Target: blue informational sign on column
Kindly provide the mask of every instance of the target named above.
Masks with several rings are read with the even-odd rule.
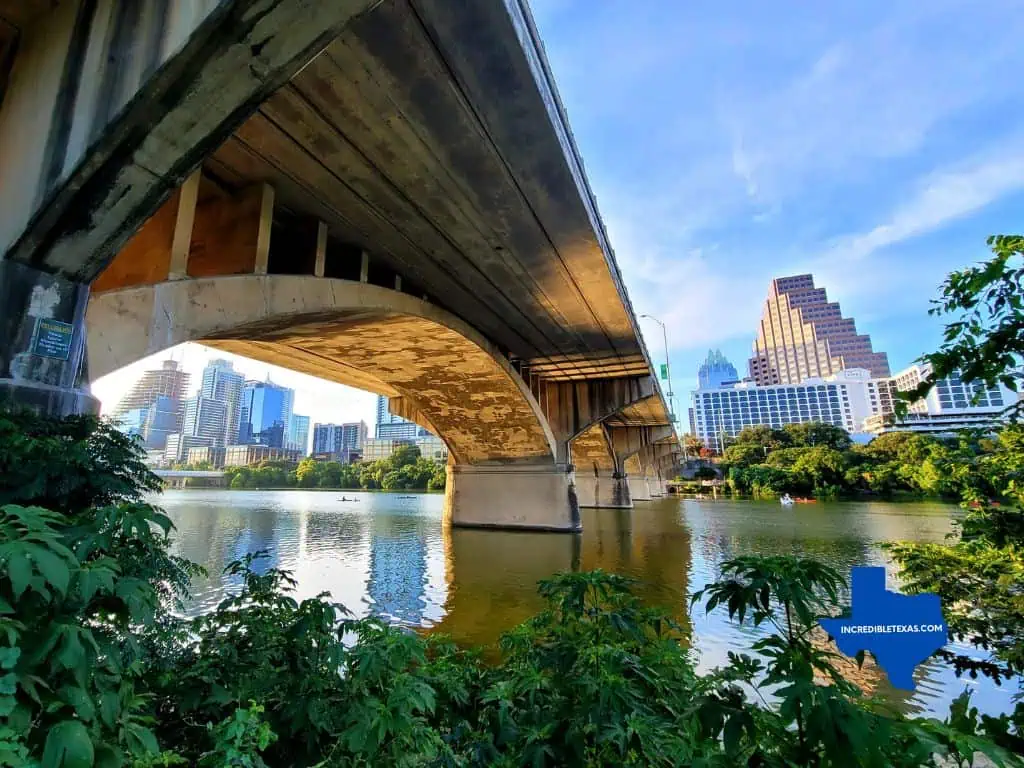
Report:
[[[31,353],[38,356],[64,360],[68,360],[75,330],[71,324],[50,319],[38,318],[36,326]]]
[[[903,595],[885,589],[885,569],[881,567],[854,567],[851,574],[852,616],[848,618],[820,619],[819,623],[834,638],[839,651],[851,657],[862,651],[869,651],[895,687],[908,690],[914,690],[913,672],[916,666],[927,659],[947,643],[947,630],[938,596],[933,594]]]

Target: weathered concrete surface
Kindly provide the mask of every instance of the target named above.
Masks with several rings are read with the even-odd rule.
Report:
[[[537,465],[475,466],[450,464],[447,469],[445,523],[456,527],[511,528],[573,532],[582,530],[573,475],[567,465]]]
[[[631,501],[649,501],[652,497],[650,488],[647,479],[643,475],[637,474],[627,474],[627,480]]]
[[[448,445],[458,464],[555,461],[554,440],[537,402],[507,361],[472,328],[439,308],[402,293],[362,283],[301,276],[247,275],[171,282],[93,295],[88,312],[90,374],[99,377],[128,363],[180,343],[191,340],[345,384],[402,397],[424,416]]]
[[[0,248],[10,258],[88,282],[96,276],[137,228],[156,211],[163,200],[272,93],[324,48],[353,17],[368,10],[380,0],[202,0],[192,3],[67,0],[31,26],[16,57],[6,97],[0,111]]]
[[[619,470],[620,466],[612,450],[607,430],[601,423],[597,423],[570,441],[569,452],[572,462],[578,473],[591,475],[604,471],[610,474]]]
[[[535,376],[531,377],[531,389],[547,415],[556,439],[571,440],[594,425],[604,421],[650,398],[656,398],[659,394],[655,378],[649,375],[620,378],[597,378],[589,380],[545,380]]]
[[[580,508],[604,508],[629,509],[633,507],[629,484],[626,476],[618,473],[612,473],[601,471],[594,474],[576,471],[576,480],[577,496]]]

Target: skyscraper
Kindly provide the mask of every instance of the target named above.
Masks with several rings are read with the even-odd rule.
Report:
[[[202,438],[202,442],[192,444],[220,448],[224,446],[227,404],[223,401],[201,395],[198,395],[185,401],[181,432],[185,437]]]
[[[390,413],[388,409],[388,397],[378,396],[376,412],[377,421],[375,428],[375,438],[380,439],[404,439],[413,440],[419,437],[432,436],[429,431],[410,421]]]
[[[165,447],[167,434],[180,431],[183,412],[183,401],[189,385],[190,375],[179,369],[178,363],[172,360],[164,360],[160,369],[146,371],[112,412],[113,421],[123,422],[127,431],[137,431],[143,439],[147,448],[158,449]],[[159,401],[161,415],[158,428],[150,429],[146,427],[151,421],[149,412]],[[167,412],[171,414],[171,424],[167,424]]]
[[[843,317],[838,303],[828,301],[825,289],[816,287],[812,275],[805,274],[774,279],[770,286],[749,364],[750,377],[759,385],[784,384],[798,384],[809,377],[826,377],[848,368],[860,368],[868,370],[873,378],[883,378],[891,375],[886,353],[873,351],[870,336],[858,334],[853,319]]]
[[[314,425],[313,448],[313,455],[326,455],[343,462],[350,462],[353,454],[361,453],[364,444],[368,437],[368,428],[364,421],[338,425],[332,424],[318,424]]]
[[[304,458],[307,454],[309,438],[310,417],[296,414],[292,414],[289,424],[286,437],[286,448],[292,450],[299,450]]]
[[[245,380],[243,375],[235,371],[231,362],[220,359],[210,361],[203,371],[199,396],[212,401],[223,403],[224,411],[219,433],[215,435],[211,432],[210,436],[215,439],[214,446],[221,447],[235,443],[239,432],[241,408],[241,398]]]
[[[262,382],[248,381],[242,391],[238,437],[238,444],[256,444],[279,448],[284,448],[286,431],[291,420],[294,397],[294,391],[288,388],[275,385],[269,381]]]
[[[740,380],[735,367],[727,359],[719,349],[709,350],[707,357],[698,370],[699,389],[717,388],[728,382],[734,382]]]

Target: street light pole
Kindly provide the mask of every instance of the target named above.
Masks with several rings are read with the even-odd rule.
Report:
[[[661,328],[663,332],[663,337],[666,359],[666,376],[668,383],[668,388],[667,397],[669,401],[670,413],[670,418],[673,422],[673,426],[676,422],[676,416],[674,406],[674,395],[672,391],[672,386],[669,353],[669,348],[667,340],[667,333],[665,324],[657,318],[647,314],[643,314],[639,317],[650,319],[657,323]]]

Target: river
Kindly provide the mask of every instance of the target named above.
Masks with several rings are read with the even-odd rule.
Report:
[[[847,574],[854,565],[890,565],[878,544],[892,540],[942,542],[959,510],[954,506],[936,503],[836,502],[784,508],[767,502],[667,498],[638,504],[634,510],[583,510],[583,535],[443,528],[441,521],[443,496],[323,491],[258,491],[188,490],[165,492],[158,501],[175,523],[174,551],[205,567],[208,575],[195,581],[189,613],[209,611],[238,583],[222,576],[224,565],[250,551],[268,550],[270,563],[294,572],[299,599],[326,592],[357,616],[376,614],[398,624],[449,634],[461,644],[492,644],[500,634],[542,608],[535,582],[561,570],[598,568],[639,578],[642,598],[670,610],[689,632],[702,670],[724,663],[728,651],[746,651],[762,630],[736,627],[721,609],[707,616],[699,607],[687,615],[688,595],[714,579],[720,562],[742,554],[793,554],[814,557]],[[952,699],[966,687],[974,689],[973,704],[991,714],[1010,710],[1014,688],[955,676],[948,666],[934,658],[916,669],[914,693],[893,689],[881,674],[867,675],[869,687],[907,713],[945,716]],[[887,570],[891,588],[896,586],[891,565]]]

